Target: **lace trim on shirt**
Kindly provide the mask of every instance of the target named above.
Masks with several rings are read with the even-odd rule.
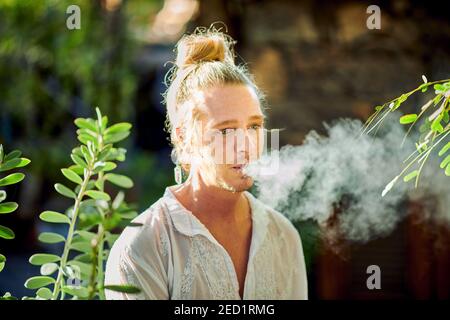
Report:
[[[229,275],[227,264],[224,257],[220,252],[215,244],[202,236],[196,236],[189,239],[191,243],[189,256],[183,274],[181,282],[180,297],[182,299],[192,299],[192,284],[196,273],[195,266],[199,266],[207,281],[208,287],[211,294],[211,299],[216,300],[236,299],[235,289]]]
[[[255,283],[256,283],[255,294],[255,299],[259,300],[274,299],[284,299],[286,292],[280,286],[282,282],[281,274],[275,270],[273,258],[274,256],[274,247],[278,244],[271,234],[265,238],[254,258],[255,274],[257,277]]]

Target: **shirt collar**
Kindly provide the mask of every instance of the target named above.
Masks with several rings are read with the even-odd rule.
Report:
[[[202,222],[179,202],[171,190],[167,186],[164,195],[165,202],[169,211],[169,214],[176,229],[181,233],[188,236],[203,235],[216,244],[217,241]],[[264,238],[267,230],[268,218],[268,212],[263,203],[257,199],[249,192],[245,191],[244,193],[249,201],[251,209],[252,225],[252,247],[257,248]]]

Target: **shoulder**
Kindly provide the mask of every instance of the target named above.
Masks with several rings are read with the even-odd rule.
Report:
[[[130,224],[123,230],[111,249],[111,254],[120,256],[126,254],[132,256],[139,256],[146,252],[151,252],[155,253],[165,251],[163,244],[167,244],[164,240],[167,236],[168,230],[167,232],[168,224],[164,204],[162,198],[145,210],[132,220]]]

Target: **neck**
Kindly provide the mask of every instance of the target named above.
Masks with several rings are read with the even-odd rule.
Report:
[[[249,208],[249,205],[243,192],[232,192],[218,186],[208,185],[204,182],[200,175],[193,175],[179,187],[173,191],[177,196],[178,200],[190,211],[201,220],[206,222],[211,221],[225,223],[238,223],[246,219]]]

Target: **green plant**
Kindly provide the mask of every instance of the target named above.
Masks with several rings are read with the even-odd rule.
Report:
[[[428,82],[425,76],[422,76],[424,83],[412,90],[382,105],[375,108],[375,112],[370,116],[365,125],[362,134],[368,134],[375,130],[375,134],[387,116],[399,108],[409,97],[415,93],[420,92],[425,93],[431,86],[434,90],[434,95],[423,105],[418,113],[411,113],[401,116],[399,120],[401,124],[410,125],[403,140],[402,145],[416,123],[421,123],[419,129],[420,135],[415,144],[417,149],[409,155],[404,161],[405,164],[401,172],[390,182],[386,186],[382,193],[383,196],[390,191],[399,178],[403,176],[404,183],[414,179],[416,188],[419,182],[419,178],[426,162],[433,151],[443,158],[439,166],[443,169],[445,175],[450,176],[450,147],[449,135],[450,133],[450,125],[449,116],[450,106],[449,102],[450,96],[450,79]],[[413,170],[409,169],[415,165],[417,167]],[[440,148],[438,152],[438,145]]]
[[[21,158],[21,151],[15,150],[7,154],[4,153],[3,145],[0,143],[0,173],[23,167],[29,164],[30,160],[26,158]],[[18,208],[18,204],[15,202],[3,202],[7,196],[6,190],[0,190],[0,214],[8,214],[14,212]],[[16,184],[23,180],[25,177],[24,173],[17,172],[8,175],[2,178],[0,176],[0,187]],[[0,238],[9,240],[16,238],[13,230],[0,224]],[[3,269],[6,262],[6,257],[0,253],[0,273]],[[0,297],[0,300],[4,300],[17,299],[11,296],[10,292],[6,292],[3,297]]]
[[[131,124],[125,122],[114,124],[108,128],[108,118],[101,115],[100,110],[96,107],[97,119],[79,118],[75,120],[75,124],[78,128],[77,133],[81,145],[72,150],[71,158],[74,164],[67,168],[61,169],[62,174],[76,186],[72,189],[60,183],[55,184],[55,190],[62,195],[73,200],[73,204],[64,214],[53,211],[45,211],[40,214],[40,219],[47,222],[67,224],[69,228],[66,238],[59,234],[44,232],[39,235],[39,240],[46,243],[55,243],[64,242],[64,248],[61,256],[51,254],[41,253],[32,255],[29,260],[31,264],[40,266],[41,275],[29,278],[24,285],[29,289],[37,289],[35,297],[24,297],[24,299],[64,299],[66,295],[70,295],[74,299],[105,299],[104,289],[131,292],[139,292],[138,288],[126,285],[122,286],[112,284],[110,287],[104,284],[104,263],[108,256],[107,246],[111,247],[118,236],[113,233],[113,229],[135,217],[138,213],[124,201],[124,193],[120,190],[113,199],[105,190],[105,184],[110,183],[121,188],[131,188],[133,184],[132,180],[126,176],[112,173],[116,166],[116,162],[125,160],[126,150],[122,148],[115,148],[114,144],[124,139],[130,134]],[[71,251],[80,252],[75,257],[70,258]],[[48,289],[49,284],[53,286],[52,290]]]
[[[26,158],[21,158],[21,151],[15,150],[7,154],[4,153],[3,145],[0,143],[0,173],[12,170],[18,168],[24,167],[30,163],[30,160]],[[2,202],[6,199],[7,195],[6,191],[0,189],[0,214],[8,214],[14,212],[18,208],[18,204],[15,202]],[[21,181],[25,178],[25,174],[18,172],[12,173],[2,178],[0,175],[0,187],[2,187],[15,184]],[[0,224],[0,237],[8,240],[10,239],[14,239],[15,235],[13,231],[9,228]],[[0,254],[0,272],[2,271],[5,265],[6,259],[4,255]]]

